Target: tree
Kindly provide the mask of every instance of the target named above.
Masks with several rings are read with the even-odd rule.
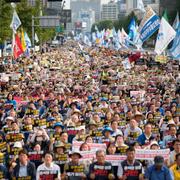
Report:
[[[22,23],[22,26],[32,38],[32,33],[31,29],[32,25],[32,16],[37,17],[41,16],[40,15],[41,5],[41,0],[36,0],[36,3],[34,7],[29,5],[27,0],[22,0],[21,3],[19,3],[17,7],[17,11]],[[42,28],[37,26],[36,28],[35,26],[35,32],[37,33],[40,40],[40,42],[45,42],[51,39],[55,34],[55,28],[46,29],[42,29]],[[35,25],[38,25],[39,23],[39,19],[35,19]]]
[[[5,1],[6,0],[0,0],[0,44],[3,44],[5,40],[11,36],[11,31],[10,26],[12,14],[12,9],[9,3],[8,5]]]
[[[114,25],[114,22],[111,20],[104,20],[97,23],[94,23],[92,26],[91,31],[94,32],[95,32],[95,26],[97,26],[100,32],[101,31],[104,29],[107,30],[108,29],[112,29]]]
[[[32,16],[38,17],[39,15],[40,10],[41,0],[36,0],[36,3],[34,7],[29,5],[27,0],[21,0],[21,2],[17,3],[16,6],[16,10],[18,15],[20,19],[22,24],[21,27],[25,31],[28,33],[29,37],[32,37]],[[12,39],[12,30],[10,29],[10,25],[12,18],[13,13],[13,9],[10,4],[11,3],[7,3],[6,0],[0,0],[0,44],[3,44],[5,40],[10,39]],[[38,35],[38,36],[42,43],[50,39],[54,36],[55,32],[55,28],[47,29],[43,29],[40,27],[35,27],[35,31]],[[37,19],[35,19],[35,23],[36,25],[39,24],[39,20]],[[19,31],[20,29],[20,28],[18,29]]]

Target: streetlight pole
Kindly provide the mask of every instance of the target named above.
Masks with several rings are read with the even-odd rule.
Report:
[[[34,27],[34,16],[32,16],[32,46],[34,49],[34,43],[35,39],[34,41],[35,36]]]

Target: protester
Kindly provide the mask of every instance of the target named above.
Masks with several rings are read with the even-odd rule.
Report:
[[[152,132],[152,125],[150,124],[145,124],[144,129],[144,133],[143,133],[138,137],[137,141],[138,141],[140,145],[145,146],[149,145],[150,143],[150,141],[154,140],[154,138]]]
[[[60,180],[61,179],[60,176],[61,175],[60,172],[60,167],[54,163],[53,162],[53,155],[49,152],[45,152],[43,158],[44,156],[44,163],[40,165],[37,169],[36,178],[36,180],[47,179],[56,179]]]
[[[130,180],[137,179],[137,180],[139,179],[143,179],[143,174],[144,172],[143,167],[141,163],[139,161],[135,160],[135,149],[133,147],[129,147],[126,151],[127,157],[127,159],[119,164],[118,168],[118,172],[117,173],[118,179],[123,180],[125,179]]]
[[[170,152],[169,161],[169,166],[173,165],[175,162],[175,158],[176,154],[180,153],[180,140],[176,139],[178,140],[174,140],[173,142],[173,146],[174,150]]]
[[[173,177],[171,172],[164,164],[164,158],[161,156],[156,156],[154,159],[154,165],[152,165],[149,167],[147,169],[145,173],[145,179],[152,180],[156,180],[160,179],[165,180],[173,180]]]
[[[89,170],[88,178],[93,180],[108,179],[115,179],[114,173],[113,170],[111,163],[105,161],[105,157],[106,155],[104,151],[100,150],[96,152],[96,157],[97,161],[91,164]]]
[[[113,179],[123,175],[120,167],[119,175],[117,169],[118,164],[126,159],[132,163],[141,160],[142,164],[138,162],[143,169],[146,169],[148,165],[152,165],[154,156],[160,154],[164,157],[165,165],[168,160],[168,165],[171,166],[176,163],[175,157],[179,152],[180,127],[179,118],[180,113],[179,78],[179,62],[168,58],[168,63],[163,64],[155,61],[155,53],[148,51],[142,51],[139,59],[135,58],[131,64],[131,69],[126,69],[122,62],[135,54],[134,50],[124,49],[116,50],[95,46],[90,46],[71,40],[65,43],[63,47],[53,48],[47,47],[48,51],[41,52],[31,52],[27,58],[23,56],[17,59],[12,61],[11,57],[4,57],[0,60],[4,67],[4,72],[0,74],[0,83],[1,89],[0,98],[0,152],[4,155],[0,159],[3,172],[13,172],[18,164],[19,151],[23,149],[27,149],[29,158],[28,162],[34,162],[38,169],[37,176],[40,176],[39,168],[49,171],[54,166],[57,170],[56,177],[60,179],[60,171],[64,175],[64,167],[71,163],[70,153],[73,151],[80,151],[81,158],[77,157],[79,164],[85,163],[85,168],[84,174],[89,178],[94,179]],[[136,155],[132,152],[126,153],[126,150],[131,146],[135,147]],[[45,162],[42,164],[42,154],[50,151],[53,154],[46,154]],[[134,161],[128,160],[127,154],[131,154]],[[107,167],[108,170],[95,169],[98,165],[101,168]],[[144,171],[137,173],[135,179]],[[96,160],[96,150],[97,152],[97,163]],[[107,151],[107,155],[103,154]],[[98,152],[101,150],[105,152]],[[45,177],[43,173],[41,176]]]
[[[17,163],[13,170],[12,174],[12,178],[17,178],[15,179],[22,178],[32,178],[30,179],[35,180],[36,178],[36,169],[34,163],[30,162],[28,159],[28,154],[26,150],[23,150],[19,151],[19,158]]]
[[[85,172],[85,165],[79,162],[79,159],[82,157],[80,153],[78,152],[71,152],[69,156],[70,156],[71,160],[70,162],[65,165],[64,170],[65,171],[63,176],[65,176],[65,179],[72,180],[79,180],[86,179],[86,176],[87,172]]]

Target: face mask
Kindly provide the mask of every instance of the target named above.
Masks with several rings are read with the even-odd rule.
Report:
[[[43,141],[43,137],[39,136],[40,137],[36,137],[36,141],[40,142]]]

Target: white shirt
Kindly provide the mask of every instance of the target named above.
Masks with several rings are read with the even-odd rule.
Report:
[[[52,162],[50,166],[51,167],[48,167],[44,164],[46,163],[44,163],[39,166],[38,165],[36,176],[36,180],[40,180],[40,175],[42,175],[43,173],[43,175],[47,173],[45,172],[50,172],[52,174],[58,173],[58,180],[61,180],[60,175],[60,167],[56,164]]]
[[[140,136],[142,134],[142,130],[138,127],[135,127],[135,129],[131,129],[129,125],[128,126],[125,130],[124,133],[124,137],[127,138],[130,132],[134,132],[132,133],[137,132]]]
[[[115,130],[117,131],[113,131],[112,137],[114,137],[118,135],[123,135],[122,131],[118,129]],[[113,130],[112,127],[111,129]]]

